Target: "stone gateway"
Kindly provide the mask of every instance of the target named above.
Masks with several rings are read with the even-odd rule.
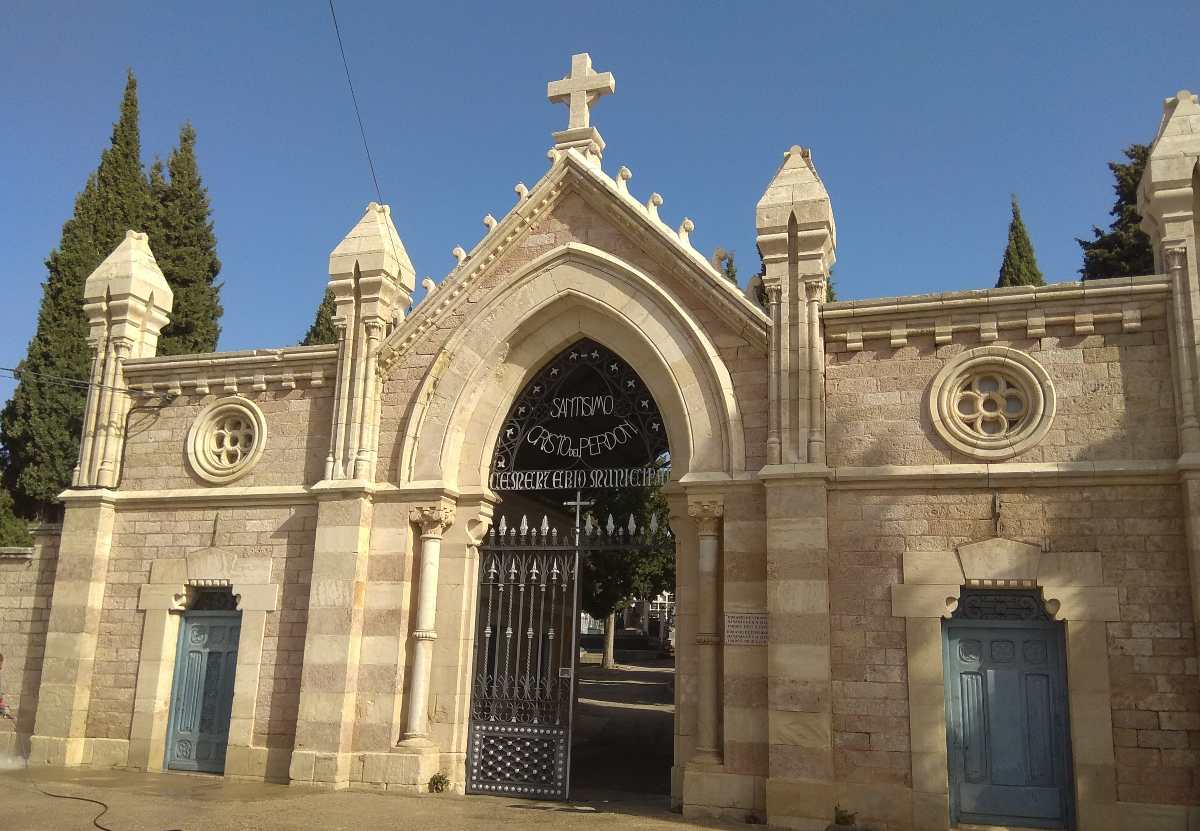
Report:
[[[825,302],[837,240],[831,201],[807,149],[787,150],[754,214],[765,271],[743,294],[690,245],[691,221],[664,225],[658,193],[635,199],[629,168],[608,169],[590,110],[616,83],[579,54],[547,93],[571,112],[537,184],[517,186],[513,205],[414,306],[415,272],[386,206],[372,203],[329,257],[338,343],[196,356],[155,354],[173,299],[144,235],[133,230],[87,281],[84,304],[95,354],[80,456],[60,526],[41,526],[32,552],[0,550],[0,649],[14,722],[0,721],[0,749],[29,753],[31,765],[193,769],[302,787],[425,790],[440,771],[455,789],[522,795],[563,796],[578,624],[570,587],[583,543],[537,526],[497,531],[507,503],[549,490],[652,484],[663,474],[677,559],[676,684],[671,801],[687,815],[762,821],[787,829],[824,829],[837,803],[877,829],[943,831],[961,822],[1099,831],[1200,828],[1200,699],[1194,622],[1200,610],[1200,167],[1200,104],[1186,91],[1167,100],[1138,199],[1158,273],[1117,279],[851,302]],[[505,695],[496,672],[535,680],[520,703]],[[528,589],[540,599],[511,613],[495,597]],[[520,651],[507,658],[495,639],[516,622]],[[590,375],[560,382],[575,353]]]

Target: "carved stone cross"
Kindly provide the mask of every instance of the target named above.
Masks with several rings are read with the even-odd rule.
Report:
[[[593,71],[590,55],[586,53],[572,55],[570,75],[560,80],[548,82],[547,94],[550,101],[554,103],[567,103],[569,107],[569,119],[568,130],[590,127],[590,107],[599,97],[615,92],[615,79],[611,72],[597,73]]]

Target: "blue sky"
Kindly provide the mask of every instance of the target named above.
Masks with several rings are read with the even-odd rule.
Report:
[[[840,235],[836,281],[842,299],[992,286],[1005,242],[1009,193],[1017,193],[1047,280],[1073,280],[1081,258],[1073,238],[1108,220],[1112,180],[1105,166],[1127,144],[1152,138],[1165,96],[1200,85],[1195,39],[1200,13],[1197,3],[796,3],[342,3],[337,10],[383,193],[419,275],[440,279],[450,268],[455,244],[470,248],[484,230],[481,217],[508,211],[518,179],[531,185],[544,171],[551,132],[566,125],[566,108],[545,101],[545,83],[566,74],[572,52],[590,51],[597,70],[615,73],[618,93],[599,102],[592,117],[608,143],[605,169],[630,166],[634,194],[662,193],[667,223],[693,218],[697,248],[734,248],[744,278],[756,270],[753,207],[790,144],[809,146],[832,198]],[[47,255],[109,136],[127,66],[139,76],[145,160],[168,153],[184,119],[196,125],[200,166],[212,199],[224,284],[222,350],[294,344],[303,336],[324,288],[328,254],[374,197],[325,2],[63,4],[8,1],[0,26],[0,246],[4,254],[0,366],[16,365],[33,331]],[[0,381],[0,400],[11,393],[12,381]]]

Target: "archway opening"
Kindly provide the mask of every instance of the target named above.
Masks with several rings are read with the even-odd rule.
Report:
[[[481,553],[468,767],[468,791],[546,798],[665,799],[669,796],[674,736],[674,615],[675,553],[661,489],[670,478],[670,453],[666,425],[644,380],[614,349],[584,337],[562,350],[533,374],[511,406],[499,430],[489,473],[489,486],[502,498]]]

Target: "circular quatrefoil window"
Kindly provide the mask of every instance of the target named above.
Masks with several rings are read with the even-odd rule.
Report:
[[[265,419],[260,409],[248,399],[237,397],[214,401],[198,415],[190,430],[187,441],[187,452],[192,469],[202,478],[215,484],[225,484],[234,481],[248,472],[260,457],[265,444]]]
[[[969,350],[950,361],[933,380],[929,397],[929,407],[935,431],[954,448],[966,454],[985,460],[1002,460],[1018,455],[1038,443],[1048,430],[1055,412],[1055,396],[1052,383],[1044,368],[1028,354],[1012,348],[987,346]]]

